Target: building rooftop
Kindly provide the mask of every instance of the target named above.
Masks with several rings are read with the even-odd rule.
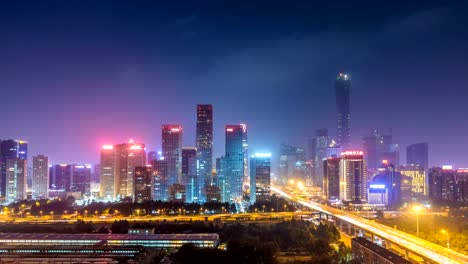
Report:
[[[352,243],[353,242],[357,243],[366,248],[370,250],[376,254],[392,262],[392,263],[407,264],[411,264],[411,262],[396,254],[362,237],[357,237],[352,239]]]

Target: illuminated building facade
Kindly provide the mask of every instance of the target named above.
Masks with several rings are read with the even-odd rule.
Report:
[[[323,183],[323,193],[327,200],[340,200],[340,168],[341,158],[337,157],[329,157],[323,161],[324,176]]]
[[[133,198],[134,194],[134,183],[133,185],[135,167],[142,167],[146,166],[146,156],[145,145],[140,143],[134,143],[131,139],[130,142],[116,145],[114,145],[115,165],[115,176],[114,180],[115,188],[117,192],[119,198],[129,197]]]
[[[101,168],[100,177],[100,198],[107,200],[114,200],[117,196],[117,190],[115,187],[115,174],[114,174],[116,162],[115,163],[114,146],[112,145],[104,145],[101,150],[100,163],[100,170]]]
[[[182,179],[182,127],[179,125],[162,125],[162,154],[164,159],[167,163],[167,176],[168,186],[177,183],[181,183]]]
[[[407,176],[411,178],[412,185],[411,188],[412,195],[415,197],[420,197],[425,196],[427,195],[426,176],[426,172],[424,168],[422,166],[413,164],[411,165],[405,165],[398,167],[398,171],[402,174]]]
[[[169,184],[168,181],[168,161],[166,160],[155,160],[157,161],[153,161],[153,172],[154,170],[153,179],[153,191],[152,193],[154,202],[155,201],[167,201],[168,199]]]
[[[369,203],[373,204],[386,205],[391,209],[398,209],[403,203],[407,203],[411,201],[411,186],[412,182],[410,177],[404,175],[400,172],[395,170],[395,167],[391,164],[386,163],[382,165],[379,169],[379,173],[372,178],[369,182],[369,195],[373,195],[369,199]],[[380,195],[382,195],[380,199],[378,199]]]
[[[197,174],[198,182],[198,189],[203,190],[204,186],[210,185],[211,181],[211,174],[213,159],[212,153],[213,141],[213,107],[211,104],[203,105],[199,104],[197,107],[196,139],[196,148],[198,159],[198,170]],[[199,195],[204,196],[201,190]],[[206,200],[203,197],[202,200]]]
[[[139,203],[152,200],[153,179],[153,168],[150,166],[146,166],[142,167],[135,167],[134,180],[134,186],[135,190],[134,191],[135,195],[134,196],[134,201]]]
[[[158,159],[158,156],[156,151],[149,151],[147,155],[147,162],[148,164],[152,164],[153,161]]]
[[[366,166],[362,151],[346,151],[341,153],[340,170],[340,200],[347,201],[355,203],[359,203],[367,201],[367,175]]]
[[[1,141],[0,145],[1,165],[0,189],[0,198],[6,198],[6,189],[8,184],[7,179],[7,159],[14,159],[27,160],[27,148],[28,142],[21,140],[14,140],[10,139]]]
[[[27,197],[26,188],[27,190],[27,160],[18,158],[7,158],[6,161],[6,180],[7,184],[6,189],[6,202],[14,202],[26,199]]]
[[[238,201],[242,199],[243,191],[244,165],[244,159],[243,155],[244,151],[242,143],[244,135],[243,131],[243,127],[240,125],[227,125],[225,128],[225,155],[224,159],[225,163],[224,178],[224,186],[221,187],[226,189],[224,191],[227,195],[224,202],[233,201]]]
[[[73,191],[80,192],[82,195],[91,193],[90,192],[90,186],[92,171],[92,166],[89,164],[74,164],[73,166],[72,164],[71,190]]]
[[[32,195],[33,199],[48,198],[49,192],[49,168],[48,157],[44,155],[38,155],[33,157],[33,164],[32,187]]]
[[[337,112],[337,143],[341,146],[346,150],[350,145],[350,122],[351,118],[350,113],[350,92],[351,82],[348,75],[344,73],[339,73],[335,81],[335,89]]]
[[[271,184],[271,153],[255,153],[250,160],[250,203],[253,204],[256,202],[269,202],[271,199],[271,190],[270,192]]]

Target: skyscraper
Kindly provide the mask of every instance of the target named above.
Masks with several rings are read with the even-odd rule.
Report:
[[[243,155],[244,151],[243,147],[242,142],[244,136],[243,129],[242,125],[227,125],[225,129],[225,155],[224,159],[225,165],[224,175],[223,175],[225,179],[223,188],[225,188],[225,195],[226,193],[225,201],[238,201],[242,199],[243,191],[244,165],[244,159]]]
[[[100,175],[100,198],[108,200],[114,200],[117,195],[117,189],[115,185],[115,177],[114,172],[115,168],[115,164],[114,145],[104,145],[101,150],[100,166],[101,170]]]
[[[395,166],[399,166],[399,148],[398,144],[393,144],[393,138],[391,129],[385,133],[379,130],[375,129],[370,134],[363,137],[363,149],[366,156],[366,163],[368,169],[378,169],[382,163],[383,160],[387,160],[387,162]]]
[[[428,155],[428,145],[427,141],[422,143],[413,144],[406,147],[406,157],[407,163],[408,165],[412,164],[419,165],[427,172],[429,168]]]
[[[343,73],[339,73],[335,81],[335,90],[337,110],[337,141],[340,146],[344,149],[349,148],[350,144],[350,122],[351,118],[350,113],[350,89],[351,83],[347,74]]]
[[[60,164],[58,165],[54,165],[52,185],[51,189],[64,191],[66,192],[71,190],[72,166],[71,164]]]
[[[250,176],[250,203],[253,204],[256,202],[267,202],[271,200],[270,190],[271,186],[271,153],[255,153],[250,160],[251,175]]]
[[[153,197],[152,198],[153,180],[153,170],[151,166],[148,165],[144,167],[135,167],[134,180],[134,189],[135,187],[134,194],[135,192],[134,198],[134,202],[138,202],[140,203],[146,201],[151,201]]]
[[[429,183],[429,197],[432,202],[439,203],[448,203],[452,205],[456,205],[465,206],[468,201],[468,169],[465,168],[456,170],[451,168],[441,167],[435,167],[429,169],[428,181]]]
[[[27,198],[26,192],[27,186],[27,160],[18,158],[7,158],[6,161],[6,183],[7,181],[6,190],[6,202],[13,202],[25,199]]]
[[[158,159],[158,156],[156,151],[149,151],[147,155],[147,162],[148,164],[152,164],[153,161]]]
[[[7,174],[7,159],[18,159],[27,160],[27,142],[22,140],[14,140],[8,139],[10,140],[5,140],[1,141],[0,147],[1,159],[1,166],[0,189],[0,197],[6,197],[7,179],[6,180]]]
[[[82,195],[91,193],[90,192],[90,187],[92,171],[92,166],[89,164],[74,164],[73,166],[72,164],[71,190],[73,191],[80,192]]]
[[[321,186],[323,182],[324,170],[323,166],[324,164],[323,160],[327,158],[327,152],[329,145],[331,141],[330,137],[328,135],[328,129],[319,129],[315,131],[315,137],[311,141],[309,145],[310,148],[314,148],[309,150],[310,155],[313,155],[312,159],[314,166],[314,176],[312,180],[312,184],[316,186]]]
[[[134,186],[133,184],[135,167],[142,167],[146,166],[146,156],[145,145],[140,143],[134,143],[131,139],[129,142],[115,145],[104,145],[101,151],[101,198],[113,200],[128,197],[134,198]]]
[[[341,153],[340,170],[340,199],[344,201],[357,202],[362,202],[367,201],[367,174],[365,162],[364,155],[362,151],[346,151]]]
[[[115,179],[116,190],[120,198],[129,197],[133,198],[134,194],[134,188],[133,184],[135,167],[142,167],[146,166],[146,156],[145,145],[140,143],[135,143],[131,140],[127,143],[119,144],[114,146],[114,154],[116,159],[115,168]]]
[[[244,186],[248,185],[249,181],[249,175],[250,177],[249,170],[248,150],[248,142],[247,129],[247,125],[245,124],[240,124],[242,128],[243,135],[242,139],[243,157],[244,157],[243,164],[244,175],[243,178],[243,184]]]
[[[337,157],[329,157],[323,161],[324,165],[323,166],[324,171],[323,188],[323,192],[325,197],[329,200],[340,200],[340,164],[341,158]]]
[[[169,186],[176,183],[181,183],[182,179],[182,128],[180,125],[162,125],[162,154],[164,159],[167,163],[167,170],[168,184]]]
[[[210,185],[211,174],[213,159],[212,153],[213,141],[213,106],[209,104],[207,105],[203,105],[199,104],[197,107],[196,139],[196,146],[197,154],[199,157],[199,174],[198,176],[201,189],[203,189],[205,185]]]
[[[304,166],[306,165],[305,152],[303,148],[292,146],[285,144],[281,144],[280,150],[279,171],[279,176],[284,183],[286,183],[288,179],[294,178],[295,179],[299,179],[307,183],[307,177],[310,176],[303,173],[307,171]]]
[[[47,198],[49,195],[49,168],[48,157],[43,155],[33,156],[33,164],[32,187],[32,195],[33,199],[43,198]]]
[[[168,199],[169,184],[168,183],[168,161],[166,160],[157,160],[153,161],[153,172],[154,170],[153,179],[153,190],[152,192],[154,201],[167,201]]]
[[[199,195],[199,191],[198,189],[199,185],[198,181],[199,177],[197,169],[197,162],[201,156],[197,156],[197,149],[193,147],[182,147],[182,173],[183,183],[186,187],[186,200],[190,203],[198,200]]]

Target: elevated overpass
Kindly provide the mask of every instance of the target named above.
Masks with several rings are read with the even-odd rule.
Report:
[[[295,194],[288,190],[279,186],[272,186],[271,190],[286,198],[296,202],[310,209],[326,214],[356,227],[364,231],[377,236],[385,240],[395,244],[423,258],[426,263],[455,264],[464,264],[468,263],[468,256],[462,254],[419,238],[409,234],[375,222],[358,216],[351,213],[318,203],[308,201],[301,195]]]

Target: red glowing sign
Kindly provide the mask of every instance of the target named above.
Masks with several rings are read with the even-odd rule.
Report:
[[[361,156],[363,155],[363,151],[345,151],[340,153],[342,154],[340,155],[345,156]]]
[[[382,160],[382,164],[387,165],[389,164],[389,161],[387,160]]]
[[[171,132],[178,132],[181,130],[178,128],[171,128]]]
[[[112,150],[113,149],[113,145],[104,145],[103,144],[102,149],[107,150]]]
[[[226,131],[229,132],[233,132],[233,128],[227,128]]]

